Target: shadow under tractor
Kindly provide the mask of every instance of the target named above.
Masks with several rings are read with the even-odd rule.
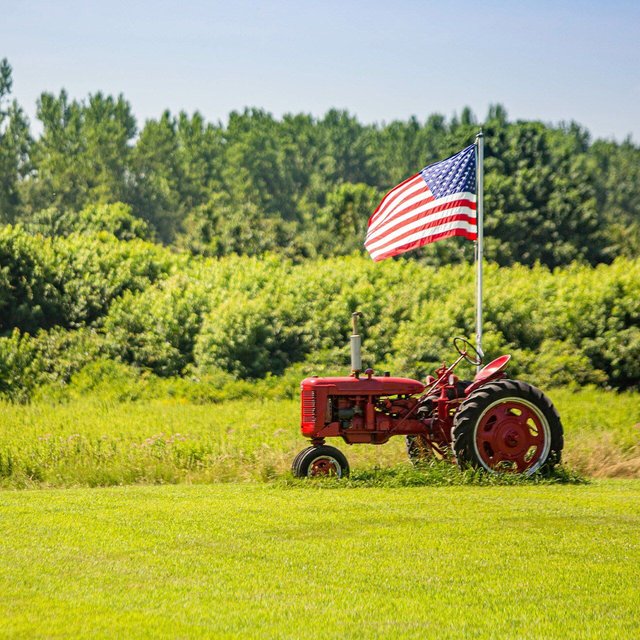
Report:
[[[509,379],[505,371],[511,356],[502,355],[479,370],[472,381],[461,381],[453,372],[462,360],[479,367],[483,359],[470,342],[457,336],[452,342],[459,356],[449,367],[445,363],[423,382],[389,375],[376,376],[371,368],[362,372],[361,339],[357,329],[358,318],[363,314],[353,313],[353,334],[351,338],[352,374],[344,377],[308,377],[301,382],[301,432],[312,444],[296,456],[292,465],[293,474],[298,477],[332,476],[343,477],[349,475],[349,465],[345,456],[338,448],[324,444],[327,438],[340,437],[348,444],[384,444],[393,436],[405,436],[410,459],[415,463],[435,457],[448,459],[462,467],[480,468],[492,473],[510,472],[528,475],[553,468],[560,461],[563,444],[563,429],[558,413],[548,397],[535,387],[523,381]]]

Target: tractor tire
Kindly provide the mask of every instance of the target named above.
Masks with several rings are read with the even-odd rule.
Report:
[[[315,448],[311,446],[305,449],[304,449],[297,454],[294,459],[292,463],[291,469],[294,475],[296,475],[296,469],[299,462],[300,458],[304,455],[309,451]]]
[[[413,465],[416,465],[430,461],[435,459],[433,451],[428,441],[424,435],[414,435],[412,436],[405,436],[406,448],[409,459]]]
[[[343,453],[338,449],[334,447],[326,445],[320,446],[312,446],[300,452],[293,461],[292,468],[293,475],[296,477],[328,477],[332,476],[337,478],[348,477],[350,470],[347,460]]]
[[[459,467],[471,466],[484,469],[490,473],[513,472],[529,476],[537,472],[550,470],[560,462],[563,445],[563,429],[559,415],[548,397],[535,387],[522,381],[503,379],[485,385],[472,392],[463,402],[456,413],[452,430],[453,450]]]

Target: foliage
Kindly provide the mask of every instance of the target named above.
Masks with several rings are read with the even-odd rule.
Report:
[[[319,119],[301,113],[277,118],[259,108],[231,112],[226,122],[208,123],[201,114],[163,112],[158,119],[147,120],[139,131],[126,98],[95,93],[82,100],[70,99],[66,92],[41,94],[36,115],[43,133],[34,139],[19,104],[10,101],[12,80],[10,64],[4,59],[0,72],[0,221],[32,223],[56,234],[77,230],[75,213],[100,205],[120,203],[130,206],[134,216],[148,224],[148,229],[126,227],[102,214],[88,221],[90,228],[103,228],[121,237],[154,237],[204,255],[259,254],[270,250],[298,260],[306,257],[342,255],[361,250],[367,221],[383,193],[427,164],[441,160],[470,144],[481,126],[485,134],[486,257],[502,265],[543,263],[552,268],[578,260],[591,263],[608,262],[618,255],[637,257],[640,240],[638,220],[640,148],[629,141],[591,141],[587,131],[575,123],[551,125],[536,121],[510,121],[503,106],[493,104],[482,122],[467,108],[449,120],[439,114],[382,124],[362,124],[349,112],[332,109]],[[447,240],[410,255],[431,265],[469,260],[473,246]]]
[[[203,314],[208,307],[207,287],[200,286],[184,276],[178,275],[160,283],[158,288],[149,288],[140,294],[128,290],[124,296],[113,304],[104,323],[104,329],[108,339],[108,352],[113,355],[133,364],[143,366],[160,375],[179,375],[186,365],[192,362],[194,342],[200,330]]]
[[[382,195],[376,188],[363,183],[353,183],[348,182],[340,184],[334,189],[324,195],[324,206],[307,206],[304,213],[306,225],[312,228],[314,234],[313,243],[316,248],[316,252],[323,255],[347,255],[361,249],[366,232],[369,217],[377,207]]]
[[[339,373],[349,369],[348,341],[351,313],[362,310],[363,357],[367,366],[411,376],[424,376],[452,357],[451,338],[474,334],[475,315],[472,264],[434,268],[407,259],[377,263],[355,255],[296,264],[273,254],[262,257],[191,258],[139,240],[122,242],[107,234],[45,238],[30,235],[17,226],[0,230],[0,256],[6,266],[1,270],[0,297],[4,334],[0,346],[7,362],[24,362],[24,376],[12,365],[7,365],[7,380],[0,392],[14,399],[27,399],[37,384],[58,369],[55,350],[50,353],[51,362],[29,359],[29,346],[81,328],[93,346],[87,353],[127,363],[164,377],[206,375],[213,370],[240,380],[276,376],[304,364]],[[640,377],[640,262],[620,259],[610,265],[590,266],[576,264],[552,271],[543,266],[502,268],[487,264],[485,276],[485,349],[487,361],[505,352],[513,355],[509,371],[542,387],[595,385],[638,389]],[[79,357],[61,378],[65,380],[86,361]],[[473,376],[470,366],[459,370],[461,376]]]
[[[597,165],[597,169],[602,178],[596,182],[597,188],[598,208],[606,218],[609,246],[608,251],[610,255],[624,255],[630,257],[640,256],[640,203],[637,196],[640,179],[640,148],[627,139],[620,146],[612,142],[599,140],[595,142],[590,151]]]
[[[223,192],[212,195],[208,201],[194,210],[185,218],[182,231],[176,241],[177,245],[196,254],[216,257],[233,254],[260,255],[269,252],[279,251],[286,255],[298,255],[303,252],[295,235],[297,228],[294,223],[288,222],[277,216],[264,216],[256,205],[248,200],[234,204],[229,195]]]
[[[108,205],[89,205],[79,212],[78,217],[76,231],[80,233],[96,233],[104,231],[112,234],[120,240],[131,240],[135,239],[150,240],[151,236],[148,226],[144,221],[132,215],[131,207],[120,203]]]
[[[39,388],[51,384],[66,384],[74,373],[92,362],[102,352],[102,338],[93,330],[85,328],[74,331],[70,331],[57,327],[49,331],[40,330],[35,337],[15,329],[9,337],[0,338],[0,394],[18,401],[28,400]]]
[[[29,153],[33,142],[30,134],[28,121],[22,109],[15,100],[10,101],[9,97],[12,89],[12,70],[6,58],[0,61],[0,223],[13,222],[21,212],[20,183],[30,171]]]
[[[36,212],[28,218],[24,219],[23,226],[29,233],[50,236],[67,236],[75,233],[90,235],[106,232],[111,234],[120,240],[131,240],[135,239],[152,240],[152,234],[146,222],[133,215],[130,206],[122,203],[90,205],[78,212],[60,210],[52,207]]]
[[[120,242],[110,234],[87,236],[75,234],[68,237],[45,238],[28,234],[22,227],[8,226],[0,229],[0,329],[6,333],[15,328],[32,333],[38,330],[59,326],[70,328],[92,323],[105,313],[113,301],[127,291],[142,290],[159,279],[166,277],[169,272],[185,261],[164,251],[158,246],[140,241]]]
[[[26,178],[22,187],[25,212],[30,213],[50,207],[64,209],[79,210],[90,204],[126,201],[129,190],[127,182],[130,151],[129,144],[136,132],[136,126],[129,103],[121,96],[116,99],[99,92],[90,96],[86,102],[71,100],[63,89],[58,96],[44,92],[38,100],[37,115],[43,126],[42,135],[34,142],[30,150],[30,157],[35,171]]]
[[[164,377],[206,375],[213,370],[243,380],[281,374],[305,363],[340,370],[348,366],[349,315],[356,310],[364,312],[364,357],[369,365],[419,377],[450,357],[451,336],[473,334],[472,244],[452,238],[380,265],[360,256],[367,220],[383,193],[425,164],[442,159],[470,143],[481,124],[485,132],[486,254],[487,258],[485,347],[489,358],[507,350],[514,355],[511,372],[544,386],[592,384],[626,389],[640,386],[640,290],[638,218],[640,149],[631,142],[591,141],[588,132],[575,123],[554,126],[534,121],[510,122],[503,106],[492,105],[482,124],[467,107],[451,119],[438,115],[367,126],[345,111],[331,110],[320,118],[299,114],[277,118],[258,108],[231,113],[226,123],[209,123],[198,113],[163,114],[138,130],[126,98],[94,93],[85,100],[71,99],[65,91],[42,94],[37,105],[42,134],[34,140],[19,105],[11,101],[12,75],[8,61],[0,62],[0,219],[16,223],[0,229],[0,338],[6,376],[0,393],[23,401],[56,370],[64,382],[87,361],[58,367],[55,347],[35,360],[30,351],[49,341],[75,340],[66,333],[81,330],[87,353],[131,365]],[[148,242],[157,238],[185,252],[179,253]]]

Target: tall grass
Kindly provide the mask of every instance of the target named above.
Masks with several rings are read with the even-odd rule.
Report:
[[[241,399],[212,404],[198,404],[179,398],[126,402],[89,395],[58,405],[42,402],[24,406],[0,403],[0,487],[57,486],[97,486],[139,483],[188,483],[273,480],[287,474],[292,458],[307,443],[299,434],[299,407],[297,399]],[[565,427],[564,460],[571,470],[593,476],[640,476],[640,394],[620,394],[595,390],[579,391],[555,390],[550,395],[560,411]],[[340,441],[331,442],[345,451],[352,467],[357,472],[407,465],[403,438],[395,438],[383,446],[348,446]]]
[[[548,393],[559,410],[565,429],[565,449],[563,458],[572,467],[587,475],[595,477],[640,477],[640,394],[607,392],[591,389],[575,392],[564,389],[554,389]]]

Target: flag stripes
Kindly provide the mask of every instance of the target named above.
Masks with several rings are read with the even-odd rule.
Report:
[[[464,197],[450,197],[434,200],[432,197],[424,201],[400,211],[376,230],[367,242],[367,249],[376,247],[380,241],[375,239],[388,240],[396,237],[399,232],[411,230],[420,227],[422,221],[429,222],[435,219],[440,215],[452,215],[456,213],[463,213],[475,219],[475,196],[471,194],[460,194]]]
[[[465,225],[464,229],[458,224],[453,230],[444,224],[445,230],[439,231],[436,229],[432,230],[427,241],[423,238],[409,242],[389,250],[377,252],[375,257],[372,256],[375,261],[379,261],[420,247],[426,244],[450,237],[461,236],[472,241],[476,239],[475,228],[475,224],[471,225]]]
[[[394,210],[403,205],[411,198],[417,197],[418,199],[428,192],[428,188],[421,175],[417,174],[399,185],[392,190],[385,196],[376,210],[369,219],[369,231],[373,231],[378,226],[383,223]]]

